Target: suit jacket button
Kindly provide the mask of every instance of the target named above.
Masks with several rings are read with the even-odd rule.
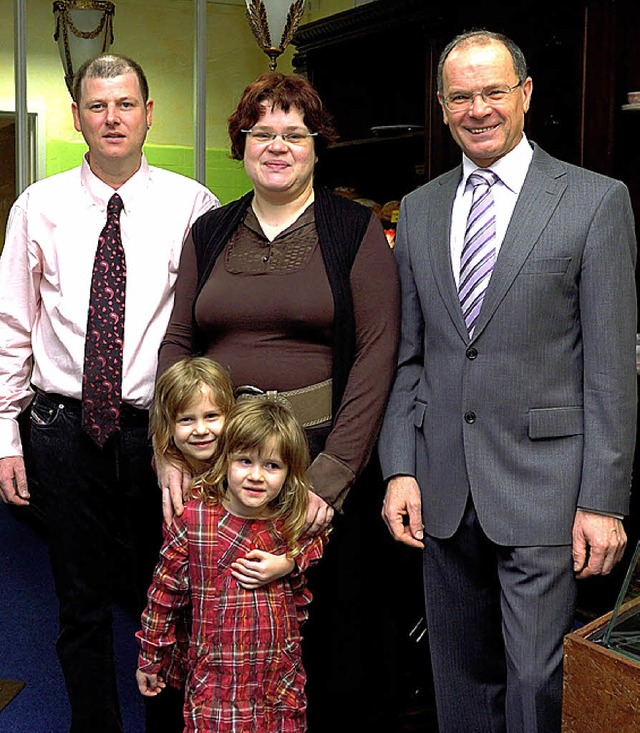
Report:
[[[471,347],[466,351],[466,355],[469,360],[473,360],[478,356],[478,352],[476,348],[472,347]]]
[[[473,424],[476,420],[476,415],[473,411],[469,411],[464,414],[464,420],[469,424]]]

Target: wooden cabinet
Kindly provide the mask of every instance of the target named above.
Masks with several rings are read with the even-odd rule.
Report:
[[[441,19],[438,13],[425,12],[425,2],[412,0],[396,2],[374,2],[301,27],[294,38],[296,50],[293,60],[296,70],[307,74],[320,93],[327,108],[333,114],[341,140],[324,153],[317,167],[318,179],[330,186],[353,186],[363,195],[383,203],[387,200],[397,199],[423,182],[431,172],[432,136],[430,121],[435,111],[435,90],[426,91],[435,75]]]
[[[595,620],[565,637],[564,652],[564,675],[562,733],[637,733],[640,726],[640,663],[636,658],[597,644],[591,638],[603,629],[609,621],[611,613]],[[640,613],[640,597],[628,603],[627,613]]]
[[[624,181],[629,188],[636,217],[636,230],[640,232],[640,110],[625,109],[628,92],[640,90],[640,2],[629,0],[615,5],[615,10],[607,27],[609,38],[607,46],[610,70],[608,87],[603,91],[608,118],[609,140],[600,135],[598,129],[587,129],[588,153],[585,164]],[[603,11],[599,8],[592,11],[591,35],[598,37],[607,18],[602,19]],[[594,92],[586,101],[585,107],[591,108],[602,105],[602,99],[598,100]],[[595,61],[587,68],[592,78],[598,73]],[[600,158],[596,158],[596,152],[600,151]],[[604,89],[604,81],[600,86]]]
[[[399,197],[459,162],[459,152],[443,122],[436,96],[437,61],[442,48],[455,35],[467,29],[482,26],[508,34],[523,48],[534,83],[532,105],[526,121],[526,134],[556,157],[624,179],[632,190],[636,211],[640,211],[638,195],[638,158],[636,136],[640,129],[640,113],[624,113],[621,109],[628,91],[640,88],[640,4],[635,0],[589,0],[567,3],[532,2],[523,0],[509,7],[413,0],[379,0],[300,27],[294,38],[294,68],[311,79],[334,116],[341,139],[322,156],[317,169],[318,180],[330,186],[355,186],[362,195],[382,202]]]

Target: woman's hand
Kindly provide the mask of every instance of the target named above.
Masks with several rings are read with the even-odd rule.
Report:
[[[164,457],[157,454],[153,456],[158,478],[158,484],[162,492],[162,507],[164,520],[168,526],[175,515],[180,516],[184,510],[184,502],[188,497],[188,492],[192,477],[189,471],[178,468]]]
[[[277,555],[258,549],[254,549],[238,560],[231,564],[231,574],[243,588],[251,590],[261,587],[290,573],[295,567],[294,561],[285,555]]]
[[[334,512],[334,508],[314,492],[309,491],[309,502],[306,519],[304,533],[308,535],[313,535],[317,534],[328,527],[333,518]]]

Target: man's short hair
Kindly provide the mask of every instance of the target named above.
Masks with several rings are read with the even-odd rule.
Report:
[[[105,53],[91,59],[82,64],[74,76],[73,93],[73,98],[76,104],[80,104],[82,83],[85,78],[94,78],[103,79],[116,77],[131,72],[136,74],[144,103],[148,102],[149,91],[147,79],[140,65],[128,57],[109,53]]]
[[[443,71],[444,63],[451,52],[459,46],[484,45],[496,41],[504,45],[511,55],[515,72],[520,83],[524,82],[528,75],[527,63],[523,52],[515,42],[504,34],[483,29],[475,29],[461,33],[450,41],[441,53],[437,70],[437,89],[440,94],[444,94]]]

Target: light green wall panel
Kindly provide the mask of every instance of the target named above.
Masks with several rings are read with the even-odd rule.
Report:
[[[228,203],[250,190],[251,184],[240,161],[231,160],[228,150],[220,149],[207,149],[207,160],[206,184],[218,197],[222,203]],[[189,177],[194,176],[193,149],[185,146],[152,145],[146,144],[144,150],[150,165],[164,168]],[[86,146],[85,142],[72,142],[48,140],[47,148],[46,174],[49,176],[80,165]]]

